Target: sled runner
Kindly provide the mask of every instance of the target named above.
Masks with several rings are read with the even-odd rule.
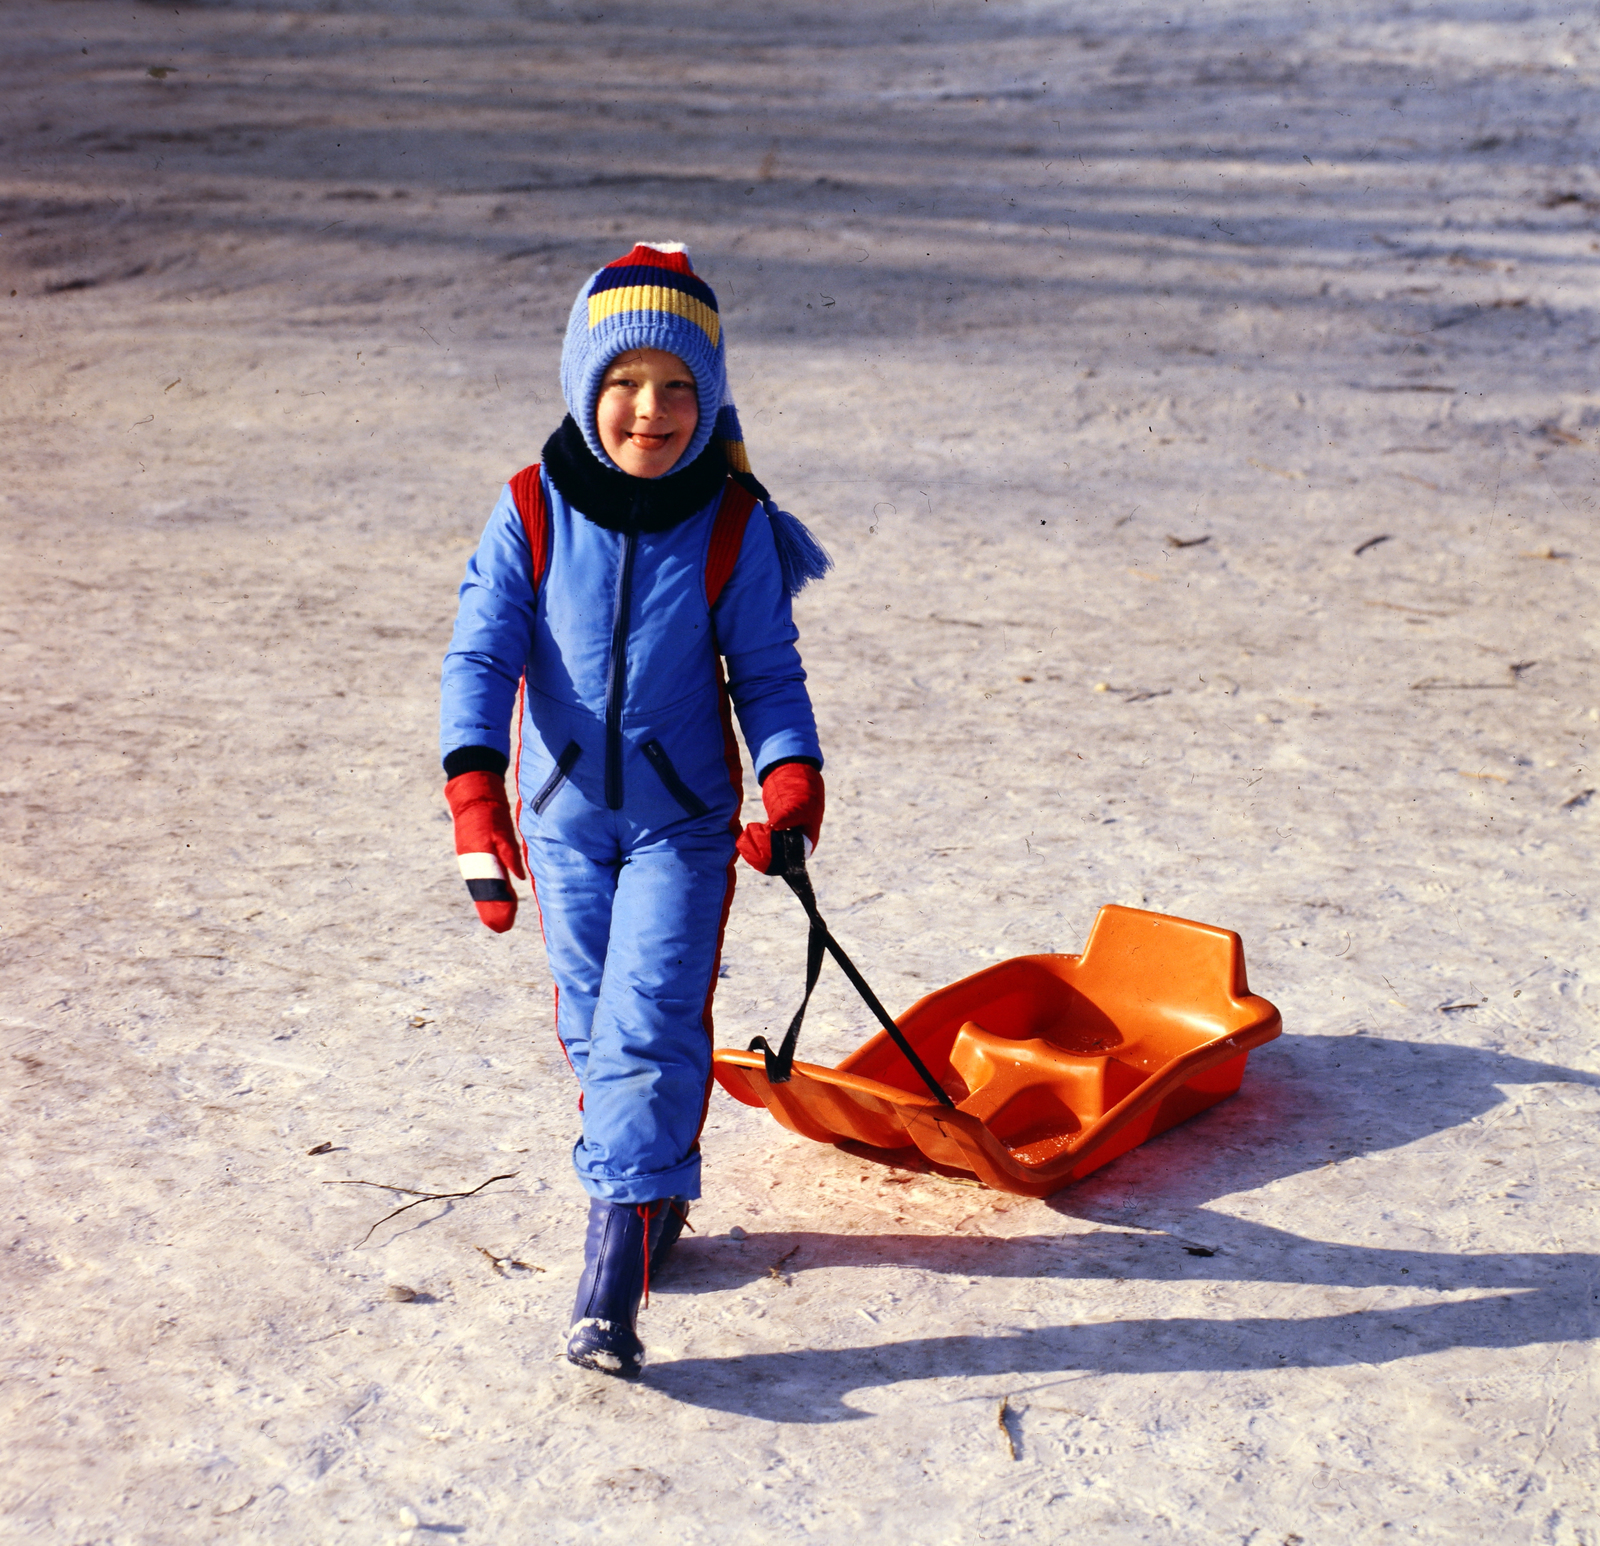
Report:
[[[1249,992],[1240,938],[1226,929],[1115,905],[1101,907],[1082,955],[1029,955],[1002,962],[925,996],[891,1023],[821,923],[803,873],[786,875],[813,919],[807,1000],[824,947],[833,952],[886,1027],[834,1068],[791,1061],[803,1005],[778,1055],[759,1038],[748,1053],[721,1048],[714,1053],[714,1075],[734,1099],[767,1109],[792,1132],[885,1162],[972,1176],[994,1189],[1045,1197],[1238,1090],[1249,1052],[1281,1034],[1281,1016],[1271,1003]]]

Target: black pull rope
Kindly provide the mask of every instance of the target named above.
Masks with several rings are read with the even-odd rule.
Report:
[[[955,1103],[930,1072],[829,930],[821,916],[804,862],[803,834],[796,828],[772,832],[773,864],[767,873],[780,875],[795,893],[807,913],[809,924],[805,991],[801,1003],[790,1022],[778,1052],[774,1052],[765,1037],[755,1037],[748,1050],[763,1052],[767,1079],[774,1084],[790,1081],[795,1051],[803,1020],[821,971],[824,953],[830,953],[855,989],[938,1103],[952,1110]]]

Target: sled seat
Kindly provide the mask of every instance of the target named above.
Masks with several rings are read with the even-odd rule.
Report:
[[[1234,932],[1174,917],[1109,904],[1099,910],[1082,955],[1044,954],[1009,959],[925,996],[894,1021],[955,1104],[953,1111],[933,1099],[886,1033],[880,1031],[833,1069],[796,1061],[789,1082],[769,1083],[762,1053],[716,1049],[714,1075],[728,1093],[747,1105],[764,1107],[796,1134],[889,1163],[971,1176],[996,1189],[1043,1198],[1238,1090],[1250,1051],[1281,1034],[1281,1017],[1272,1004],[1248,991],[1241,940]]]

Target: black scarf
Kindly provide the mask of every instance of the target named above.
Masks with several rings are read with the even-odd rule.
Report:
[[[714,435],[699,456],[682,470],[654,479],[639,478],[607,467],[593,454],[570,414],[543,447],[543,466],[565,501],[592,522],[605,529],[624,533],[652,533],[668,530],[706,507],[718,494],[730,472],[720,442]]]

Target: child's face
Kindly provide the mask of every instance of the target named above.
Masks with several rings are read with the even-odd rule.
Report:
[[[602,380],[596,411],[597,429],[602,446],[622,471],[643,478],[656,478],[670,471],[692,440],[698,423],[699,409],[695,380],[682,360],[670,352],[642,348],[620,355],[611,362]]]

